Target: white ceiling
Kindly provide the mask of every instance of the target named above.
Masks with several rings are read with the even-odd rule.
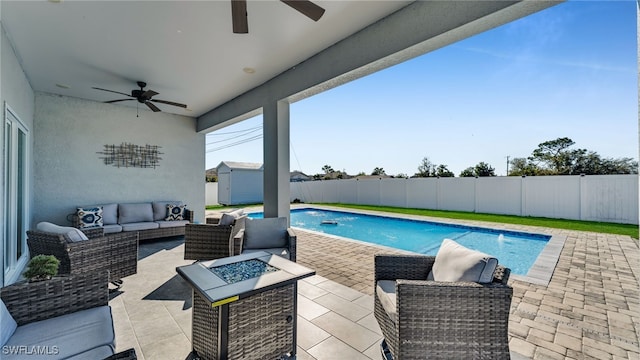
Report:
[[[230,0],[210,1],[60,1],[13,1],[1,0],[2,23],[33,89],[39,91],[99,101],[119,99],[125,96],[92,89],[94,86],[127,93],[136,88],[136,81],[146,81],[148,88],[160,93],[153,98],[188,104],[188,109],[155,103],[165,112],[197,117],[255,87],[348,36],[405,6],[410,1],[346,1],[314,0],[327,11],[317,23],[279,1],[247,1],[249,34],[232,34]],[[116,103],[125,106],[136,106],[136,100]],[[248,74],[242,70],[247,67],[255,69],[255,73]],[[66,85],[68,90],[55,84]]]

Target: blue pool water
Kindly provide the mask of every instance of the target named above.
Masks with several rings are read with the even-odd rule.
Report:
[[[348,212],[311,209],[296,209],[291,211],[291,226],[325,233],[428,255],[436,255],[442,240],[446,238],[452,239],[466,247],[480,251],[498,258],[499,263],[511,269],[512,273],[516,274],[525,275],[549,240],[551,236],[544,235],[453,225],[431,222],[352,213]],[[261,218],[263,213],[251,213],[248,217]],[[332,224],[322,224],[323,220]]]

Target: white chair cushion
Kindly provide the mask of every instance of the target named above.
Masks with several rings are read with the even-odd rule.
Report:
[[[2,300],[0,300],[0,347],[4,345],[13,334],[17,328],[17,324],[9,312],[6,306]]]
[[[88,238],[83,232],[76,228],[72,227],[65,227],[57,225],[52,223],[46,222],[41,222],[36,225],[36,229],[40,231],[51,233],[66,235],[69,240],[73,242],[88,240]]]
[[[245,223],[245,228],[243,244],[244,249],[282,248],[287,247],[287,219],[283,217],[275,218],[253,219],[248,218]]]
[[[472,250],[465,247],[450,239],[444,239],[436,256],[432,270],[428,275],[427,280],[450,282],[465,281],[484,283],[490,283],[493,279],[493,274],[497,266],[498,262],[496,258],[478,251]]]

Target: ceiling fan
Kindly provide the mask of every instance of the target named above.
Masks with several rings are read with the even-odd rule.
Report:
[[[115,93],[131,97],[130,98],[120,99],[115,100],[105,101],[105,103],[112,103],[124,101],[135,100],[146,105],[154,112],[160,112],[161,110],[151,102],[161,103],[165,104],[179,107],[183,108],[187,108],[187,105],[175,102],[157,99],[153,99],[152,97],[160,93],[158,93],[152,90],[143,90],[148,85],[144,82],[138,80],[137,84],[140,88],[139,90],[137,89],[132,90],[130,95],[122,92],[110,90],[102,88],[96,87],[91,87],[94,89]]]
[[[247,8],[246,0],[231,0],[233,32],[239,34],[248,33]],[[315,21],[317,21],[321,18],[325,11],[326,10],[308,0],[279,0],[282,2]]]

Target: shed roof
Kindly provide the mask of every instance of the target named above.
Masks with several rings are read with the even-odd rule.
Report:
[[[242,162],[230,161],[223,161],[215,168],[218,169],[223,165],[233,170],[262,170],[263,168],[263,164],[259,163]]]

